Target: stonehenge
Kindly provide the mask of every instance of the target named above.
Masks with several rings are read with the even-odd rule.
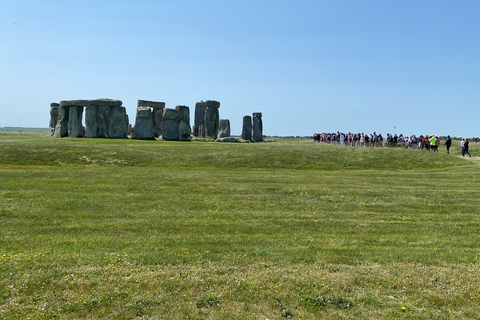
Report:
[[[51,135],[57,137],[73,137],[125,139],[129,137],[142,140],[154,140],[158,138],[175,141],[189,141],[193,139],[211,139],[215,141],[236,142],[237,138],[231,136],[230,119],[220,119],[219,114],[220,102],[213,100],[200,101],[195,104],[194,122],[193,129],[190,123],[190,110],[188,106],[178,104],[174,109],[165,107],[165,102],[142,100],[137,101],[136,117],[134,127],[130,124],[128,116],[121,100],[109,99],[94,99],[92,100],[63,100],[58,103],[50,103],[50,119],[49,126]],[[241,136],[242,142],[257,142],[262,141],[263,130],[262,113],[258,111],[250,116],[244,116]],[[81,125],[84,117],[85,126]]]

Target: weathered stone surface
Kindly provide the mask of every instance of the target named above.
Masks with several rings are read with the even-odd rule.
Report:
[[[51,136],[54,136],[55,129],[58,119],[59,108],[59,104],[57,103],[51,103],[50,106],[50,118],[49,127]]]
[[[252,137],[253,141],[262,141],[262,134],[263,128],[262,117],[262,113],[255,113],[251,114],[254,116],[252,118],[253,122],[252,133]]]
[[[153,115],[150,107],[138,107],[136,112],[135,131],[135,138],[143,140],[150,140],[155,139],[155,129],[153,121]]]
[[[161,131],[163,119],[163,114],[164,108],[153,108],[153,120],[155,131],[155,136],[158,137],[161,135]]]
[[[205,129],[205,137],[210,138],[216,139],[217,137],[219,125],[219,115],[218,108],[214,105],[213,104],[209,105],[206,104],[204,121]]]
[[[165,140],[179,140],[179,112],[175,109],[165,108],[164,111],[163,115],[162,132],[162,138]]]
[[[112,107],[116,106],[120,106],[122,105],[122,101],[121,100],[111,99],[94,99],[90,100],[62,100],[60,103],[60,107],[65,106],[79,106],[81,107],[90,105],[105,106]]]
[[[179,105],[175,107],[179,114],[179,122],[178,120],[179,128],[178,126],[179,134],[179,139],[183,141],[189,141],[191,133],[192,133],[190,125],[190,115],[189,106]]]
[[[85,128],[86,126],[85,135],[88,138],[105,138],[106,134],[104,121],[100,113],[100,107],[95,105],[93,106],[86,106],[85,109]]]
[[[109,120],[109,126],[108,137],[116,139],[123,139],[127,138],[127,133],[128,123],[127,118],[126,111],[125,107],[119,106],[114,106],[110,108]]]
[[[68,135],[68,126],[69,112],[70,108],[68,107],[61,107],[61,105],[58,109],[58,119],[55,128],[54,136],[57,137],[67,137]]]
[[[217,142],[235,142],[239,141],[234,137],[230,137],[230,136],[228,137],[218,138],[214,141]]]
[[[242,135],[242,139],[245,140],[249,141],[252,140],[252,117],[250,116],[244,116],[243,118]]]
[[[82,123],[83,115],[83,106],[70,106],[68,124],[68,136],[71,137],[80,138],[78,137],[83,137],[85,132],[84,131]]]
[[[202,136],[201,135],[198,130],[199,130],[200,126],[204,125],[205,105],[203,101],[199,102],[197,102],[195,106],[194,128],[194,132],[193,134],[198,137]]]
[[[230,137],[230,121],[227,119],[220,119],[219,124],[218,134],[218,138],[223,138]]]
[[[210,106],[213,107],[218,108],[216,109],[220,108],[220,103],[219,101],[211,100],[206,100],[204,104],[205,104],[205,108]]]
[[[164,109],[165,107],[165,102],[161,102],[144,100],[138,100],[137,103],[137,107],[150,107],[154,109]]]
[[[110,120],[110,106],[99,106],[99,111],[101,119],[102,119],[103,125],[105,129],[105,133],[108,134],[109,130]]]
[[[198,137],[201,138],[205,138],[205,127],[204,125],[200,125],[198,131]]]

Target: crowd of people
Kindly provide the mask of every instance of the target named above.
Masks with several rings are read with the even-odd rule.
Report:
[[[434,135],[421,135],[417,137],[416,135],[407,136],[387,133],[385,137],[375,132],[371,134],[357,133],[350,133],[346,134],[338,131],[335,133],[315,133],[313,136],[314,141],[318,142],[356,147],[399,147],[424,150],[429,151],[438,152],[439,147],[441,142],[439,138]],[[462,139],[461,143],[462,151],[462,157],[467,155],[471,157],[471,156],[468,150],[469,146],[469,139]],[[452,144],[452,139],[448,136],[442,145],[446,146],[447,153],[450,153],[450,148]]]

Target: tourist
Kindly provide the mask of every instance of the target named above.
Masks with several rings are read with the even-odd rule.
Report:
[[[465,155],[465,139],[462,138],[462,140],[460,144],[460,145],[462,149],[462,157],[466,156]]]
[[[436,150],[435,151],[436,147],[436,138],[433,134],[430,139],[430,149],[435,152]]]
[[[424,142],[424,150],[429,151],[430,151],[430,141],[431,143],[429,136],[427,135],[425,135]]]
[[[452,141],[449,135],[448,134],[447,139],[444,144],[446,146],[447,150],[447,154],[451,153],[449,152],[452,142]]]
[[[471,159],[471,155],[468,151],[469,146],[469,142],[468,137],[466,140],[465,138],[464,149],[464,154],[466,155],[468,154]]]

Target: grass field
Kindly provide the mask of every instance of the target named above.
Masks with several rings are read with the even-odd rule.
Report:
[[[461,158],[457,142],[451,155],[413,150],[381,148],[353,148],[315,143],[307,140],[279,140],[266,143],[246,144],[57,138],[27,134],[0,134],[0,319],[97,319],[102,318],[133,319],[480,319],[480,161]],[[480,147],[471,143],[470,153],[480,156]]]

